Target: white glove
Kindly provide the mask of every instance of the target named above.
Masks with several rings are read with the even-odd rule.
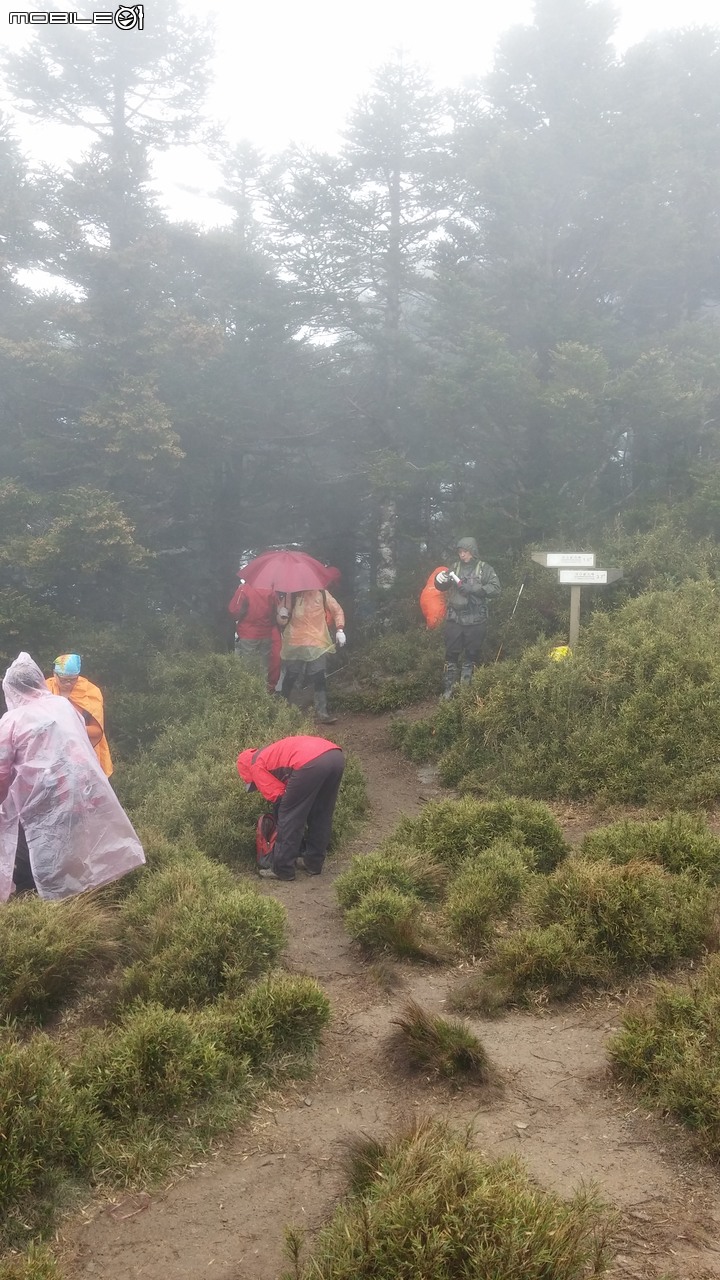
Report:
[[[449,581],[450,576],[448,570],[444,570],[436,575],[436,582],[440,583],[445,584]]]
[[[456,584],[459,584],[461,580],[453,571],[449,571],[447,576],[450,580]]]
[[[336,631],[335,640],[336,644],[342,647],[346,644],[346,636],[344,630],[338,628]]]

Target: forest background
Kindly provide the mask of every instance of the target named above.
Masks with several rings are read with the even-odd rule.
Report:
[[[62,649],[94,653],[93,676],[130,668],[151,650],[230,645],[226,609],[243,556],[271,545],[296,543],[342,569],[342,601],[358,620],[386,618],[388,599],[416,595],[431,567],[446,561],[456,535],[473,534],[514,595],[534,546],[589,548],[636,568],[653,545],[652,564],[637,589],[707,572],[720,528],[720,30],[665,32],[616,55],[611,6],[579,0],[538,0],[533,24],[504,35],[492,71],[478,88],[441,92],[401,58],[381,68],[348,121],[343,146],[333,155],[300,148],[263,158],[249,146],[226,147],[222,200],[233,213],[228,226],[208,230],[167,220],[152,190],[152,160],[178,142],[210,138],[203,112],[212,43],[198,22],[173,31],[171,5],[154,4],[152,28],[132,40],[110,28],[47,27],[5,66],[7,85],[18,113],[91,131],[94,140],[81,161],[62,167],[31,167],[5,120],[0,141],[0,661],[26,647],[45,664]],[[533,618],[551,632],[563,603],[558,595]],[[63,290],[29,288],[26,271],[62,278]]]

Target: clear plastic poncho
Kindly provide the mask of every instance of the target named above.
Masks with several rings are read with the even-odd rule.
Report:
[[[103,772],[88,738],[83,719],[67,699],[53,695],[47,688],[41,671],[28,653],[21,653],[7,670],[2,685],[8,710],[0,720],[0,901],[6,900],[11,892],[19,822],[24,830],[38,892],[42,898],[61,899],[113,881],[146,862],[140,841]]]

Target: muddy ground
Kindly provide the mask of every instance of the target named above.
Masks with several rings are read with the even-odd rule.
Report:
[[[299,877],[294,884],[263,883],[263,891],[277,895],[288,909],[291,935],[287,966],[317,978],[332,1000],[333,1016],[313,1077],[267,1099],[248,1126],[227,1138],[214,1157],[157,1194],[120,1197],[111,1203],[92,1205],[62,1233],[67,1274],[74,1280],[277,1280],[284,1268],[283,1237],[286,1224],[304,1226],[309,1238],[330,1215],[343,1186],[340,1160],[343,1138],[358,1131],[382,1136],[416,1115],[438,1114],[459,1124],[472,1123],[478,1145],[490,1154],[520,1153],[541,1183],[568,1194],[581,1182],[596,1182],[605,1200],[618,1211],[612,1280],[709,1280],[720,1275],[720,1179],[715,1168],[695,1157],[681,1130],[644,1111],[609,1075],[603,1046],[619,1024],[626,998],[600,998],[530,1014],[517,1012],[498,1021],[471,1020],[499,1073],[500,1085],[489,1094],[477,1088],[456,1092],[421,1079],[410,1082],[394,1070],[384,1047],[394,1017],[409,997],[440,1013],[458,971],[407,965],[391,965],[392,992],[386,990],[388,972],[366,963],[345,936],[333,890],[333,880],[352,855],[374,848],[402,813],[413,813],[440,793],[429,770],[419,770],[388,747],[387,718],[344,714],[332,734],[360,758],[368,779],[373,814],[357,840],[320,878]],[[562,814],[572,840],[587,817],[569,809]]]

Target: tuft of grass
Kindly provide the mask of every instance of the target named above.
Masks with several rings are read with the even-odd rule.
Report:
[[[701,1149],[715,1160],[720,1156],[720,1060],[716,1049],[720,1039],[720,960],[716,956],[708,963],[698,979],[687,990],[661,985],[652,1004],[647,1009],[624,1016],[622,1032],[610,1042],[608,1051],[618,1076],[639,1088],[650,1103],[677,1118],[690,1130]]]
[[[633,862],[619,866],[601,862],[591,863],[575,858],[550,877],[538,881],[533,913],[538,924],[562,923],[573,927],[594,953],[608,955],[619,973],[637,973],[648,967],[668,967],[681,959],[694,956],[713,941],[716,926],[717,896],[709,887],[688,874],[671,875],[653,863]]]
[[[475,954],[483,949],[491,935],[495,922],[507,916],[521,898],[531,878],[523,852],[508,840],[497,840],[485,850],[464,862],[453,879],[444,904],[443,912],[451,934],[464,949]]]
[[[341,1159],[342,1168],[351,1194],[355,1196],[362,1195],[379,1175],[383,1163],[388,1157],[388,1142],[362,1133],[361,1135],[351,1135],[344,1141]]]
[[[499,1017],[514,1000],[514,992],[510,983],[483,972],[476,972],[458,984],[448,995],[448,1004],[451,1009],[461,1013],[478,1015],[490,1019]]]
[[[85,1033],[80,1056],[69,1067],[70,1080],[75,1088],[82,1092],[96,1112],[106,1120],[121,1126],[142,1117],[158,1119],[191,1110],[195,1103],[215,1090],[236,1082],[245,1072],[245,1064],[236,1062],[206,1029],[190,1015],[153,1004],[137,1004],[126,1012],[118,1026],[106,1029],[93,1029]]]
[[[295,1254],[292,1271],[284,1273],[283,1280],[432,1280],[472,1276],[473,1280],[586,1280],[606,1270],[605,1241],[608,1221],[593,1191],[583,1189],[567,1200],[536,1185],[517,1158],[490,1160],[471,1148],[469,1135],[457,1134],[439,1123],[427,1121],[384,1145],[369,1146],[353,1163],[357,1171],[357,1188],[337,1208],[331,1220],[316,1238],[305,1263]]]
[[[512,998],[521,1000],[534,992],[561,999],[584,985],[607,986],[635,973],[667,968],[715,943],[717,924],[717,893],[708,885],[690,874],[671,875],[652,862],[621,865],[572,859],[549,877],[535,877],[523,907],[528,925],[495,942],[486,968],[496,987],[512,992]]]
[[[54,1045],[46,1035],[37,1032],[27,1044],[19,1043],[9,1031],[3,1031],[0,1040],[0,1242],[7,1246],[23,1245],[34,1235],[47,1230],[66,1187],[88,1173],[98,1132],[98,1119],[92,1107],[75,1092],[59,1060]]]
[[[238,888],[229,871],[199,855],[198,859],[179,863],[146,878],[123,904],[122,915],[126,928],[126,939],[137,958],[124,974],[120,992],[126,1000],[137,997],[177,1009],[206,1004],[224,992],[239,994],[250,979],[272,966],[286,943],[286,916],[282,905],[272,898],[259,895],[256,891]]]
[[[526,928],[497,941],[487,968],[487,977],[478,979],[476,993],[478,1001],[486,1003],[487,1010],[498,1009],[504,996],[507,1003],[520,1002],[534,994],[541,993],[549,999],[563,999],[585,986],[607,985],[612,981],[613,971],[608,957],[593,950],[592,941],[579,935],[571,922],[555,922],[542,927]]]
[[[394,962],[385,957],[381,957],[369,966],[369,974],[375,982],[380,990],[387,994],[391,994],[403,985],[403,977]]]
[[[448,878],[448,869],[411,850],[391,847],[367,854],[354,857],[348,869],[336,879],[335,888],[340,905],[345,912],[357,904],[371,889],[384,888],[394,889],[407,896],[430,902],[441,897]]]
[[[468,797],[427,803],[418,817],[402,819],[396,830],[395,839],[406,842],[434,861],[455,868],[468,857],[474,856],[502,837],[511,840],[517,847],[526,849],[528,865],[541,872],[550,872],[567,856],[568,847],[559,824],[547,806],[541,803],[523,800],[481,801]]]
[[[432,958],[432,949],[424,934],[422,920],[418,917],[418,899],[393,888],[377,888],[369,891],[345,914],[345,924],[350,936],[369,952],[388,951],[398,956],[425,959]]]
[[[720,882],[720,839],[712,834],[704,816],[679,812],[661,820],[653,821],[624,820],[596,830],[585,836],[580,847],[580,856],[591,861],[606,860],[619,864],[625,864],[632,861],[654,861],[673,873],[689,871],[705,877],[713,884]]]
[[[90,971],[98,972],[118,958],[117,919],[111,911],[100,905],[96,896],[83,895],[67,900],[52,903],[29,895],[4,904],[0,916],[0,1018],[11,1018],[24,1023],[40,1023],[72,1000]]]
[[[288,1071],[302,1068],[317,1046],[320,1036],[330,1017],[330,1003],[317,983],[309,977],[275,973],[262,978],[242,999],[221,1001],[204,1013],[203,1023],[235,1059],[245,1059],[255,1068]]]
[[[428,1071],[437,1076],[454,1079],[460,1076],[485,1084],[490,1078],[489,1060],[486,1050],[476,1035],[462,1022],[427,1013],[416,1001],[409,1001],[393,1023],[398,1029],[391,1038],[391,1049],[410,1069]]]
[[[33,1242],[23,1254],[14,1256],[8,1256],[0,1260],[0,1280],[60,1280],[60,1274],[57,1263],[49,1249],[44,1245]]]

